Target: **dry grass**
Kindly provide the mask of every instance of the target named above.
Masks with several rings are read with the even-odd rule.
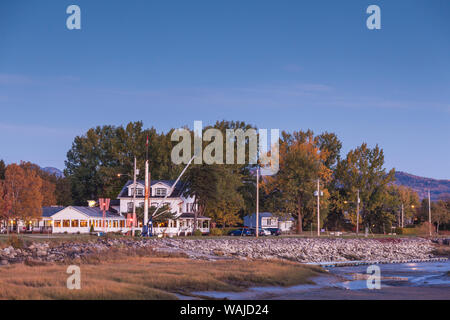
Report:
[[[446,245],[436,245],[435,249],[431,252],[435,255],[438,256],[449,257],[450,259],[450,246]]]
[[[156,254],[145,249],[132,251],[128,250],[110,250],[106,253],[87,256],[81,261],[67,261],[63,264],[40,265],[33,264],[29,265],[23,264],[11,265],[0,268],[0,299],[176,299],[175,293],[188,294],[193,291],[205,291],[209,290],[232,291],[242,290],[249,286],[262,285],[279,285],[284,286],[311,282],[310,278],[319,274],[320,269],[315,267],[302,265],[293,262],[271,261],[238,261],[234,260],[204,261],[191,260],[184,257],[164,254]],[[71,264],[78,264],[81,268],[81,290],[70,290],[66,289],[67,267]]]

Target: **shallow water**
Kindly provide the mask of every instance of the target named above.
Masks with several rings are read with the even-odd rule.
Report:
[[[222,292],[214,291],[194,292],[199,295],[219,299],[229,299],[233,300],[240,299],[244,300],[251,299],[299,299],[309,295],[307,293],[324,291],[331,292],[334,290],[340,291],[369,292],[366,278],[368,275],[367,271],[368,265],[362,265],[360,266],[338,267],[330,267],[325,269],[329,271],[329,275],[320,276],[314,279],[315,284],[300,285],[289,287],[254,287],[242,292]],[[448,273],[450,270],[450,261],[443,262],[428,262],[396,264],[385,264],[379,265],[381,272],[381,289],[392,288],[404,288],[406,292],[410,288],[427,287],[432,289],[434,285],[441,290],[447,287],[450,296],[450,277]],[[320,295],[315,294],[315,297],[320,299]]]
[[[381,281],[381,286],[411,286],[450,285],[450,277],[448,273],[450,270],[450,261],[443,262],[431,262],[415,263],[393,264],[388,264],[376,265],[380,267],[382,280]],[[354,280],[354,274],[367,275],[367,270],[368,266],[354,266],[350,267],[342,267],[326,268],[330,273],[349,280],[342,282],[344,284],[355,283],[350,285],[348,289],[366,289],[366,280]],[[363,283],[363,285],[358,284]]]

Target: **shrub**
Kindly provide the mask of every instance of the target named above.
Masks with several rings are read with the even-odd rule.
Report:
[[[395,227],[395,232],[397,235],[401,235],[405,233],[404,232],[403,229],[405,228],[398,227],[396,229]]]
[[[196,229],[193,233],[193,236],[202,236],[202,232],[201,231],[197,229],[197,231]]]
[[[406,227],[408,228],[403,228],[402,232],[404,232],[401,234],[408,235],[416,235],[418,232],[416,228]]]
[[[223,234],[221,229],[215,228],[213,229],[211,229],[209,235],[212,236],[221,236]]]
[[[141,230],[136,230],[134,233],[134,234],[136,237],[140,237],[141,235]]]
[[[7,241],[7,245],[10,246],[11,246],[16,249],[21,249],[24,247],[24,243],[22,239],[20,238],[15,234],[11,234],[8,239]]]
[[[425,236],[429,235],[429,233],[430,227],[433,235],[435,232],[434,226],[427,221],[423,223],[418,227],[416,228],[418,236],[419,235]]]

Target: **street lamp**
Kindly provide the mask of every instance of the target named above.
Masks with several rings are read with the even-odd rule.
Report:
[[[401,207],[401,226],[403,229],[404,225],[404,205],[402,202]],[[414,205],[410,205],[410,206],[413,210],[415,207]]]
[[[359,188],[357,191],[357,202],[356,200],[357,208],[357,214],[356,231],[356,235],[360,234],[359,233],[359,207],[360,203]],[[356,203],[354,202],[350,202],[346,200],[344,200],[344,204],[352,203]]]
[[[317,236],[320,236],[320,196],[323,196],[323,191],[320,191],[320,179],[317,179],[317,190],[313,193],[315,194],[313,195],[317,197],[317,221],[318,225],[317,232]]]

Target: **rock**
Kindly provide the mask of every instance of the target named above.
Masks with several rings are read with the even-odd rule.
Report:
[[[47,251],[43,250],[38,250],[36,254],[37,254],[38,257],[45,256],[48,254]]]

